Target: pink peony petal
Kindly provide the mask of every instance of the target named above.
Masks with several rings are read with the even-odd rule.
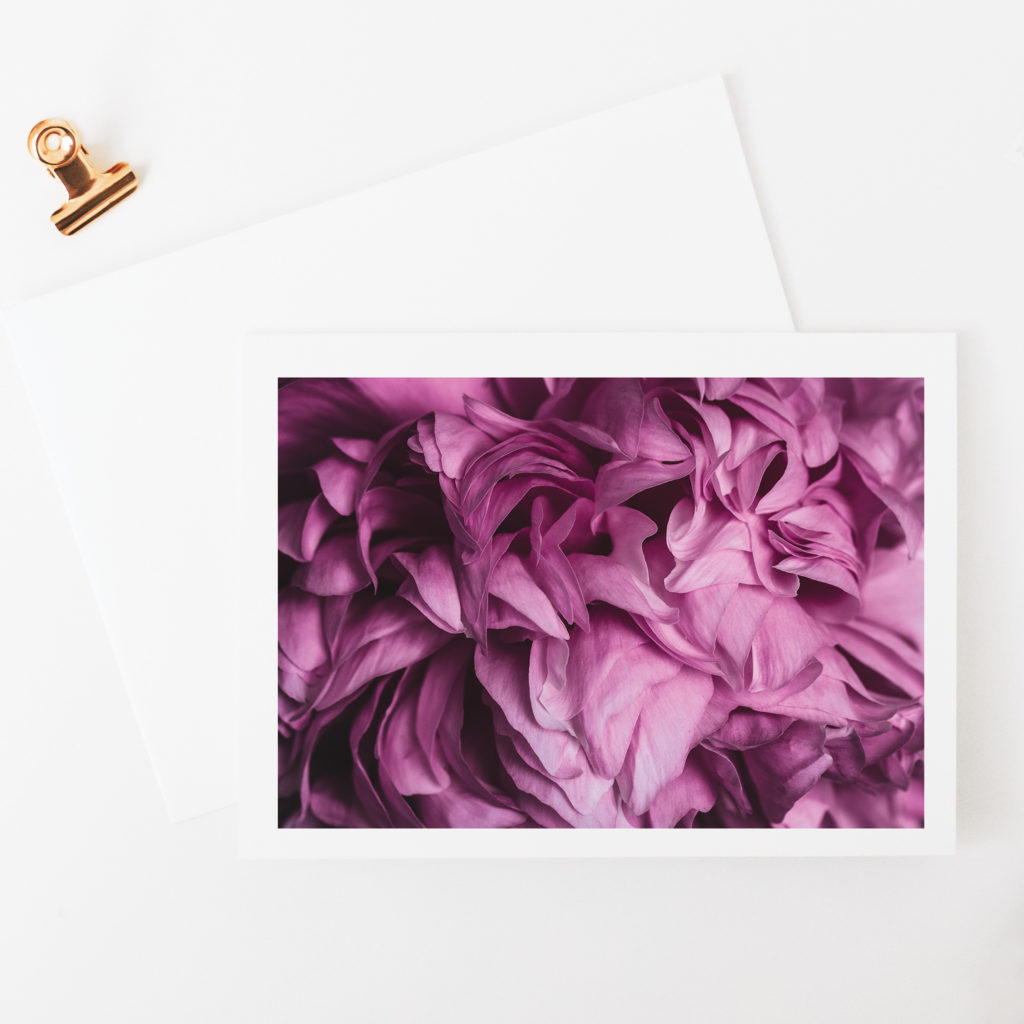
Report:
[[[325,708],[353,694],[371,680],[414,664],[438,650],[449,640],[449,635],[436,627],[405,601],[396,597],[378,599],[368,604],[363,612],[350,614],[333,637],[327,637],[335,667],[334,672],[315,700],[313,708]]]
[[[647,584],[651,583],[649,569],[643,549],[644,541],[658,533],[660,528],[652,519],[637,510],[624,506],[609,509],[595,518],[595,527],[605,529],[612,541],[611,558],[629,570],[638,579]]]
[[[339,451],[350,459],[365,465],[370,461],[377,447],[376,442],[365,438],[333,437],[332,442]]]
[[[710,400],[723,400],[729,398],[744,382],[745,378],[697,378],[701,391],[702,396]]]
[[[580,793],[580,781],[576,779],[564,781],[550,778],[522,758],[513,740],[503,734],[498,735],[498,754],[505,769],[517,789],[546,807],[560,819],[573,827],[614,827],[618,819],[618,810],[610,781],[591,776],[585,778],[586,788]],[[576,803],[571,799],[568,790],[576,797]]]
[[[564,724],[559,728],[546,728],[538,724],[532,710],[529,697],[529,670],[527,653],[517,646],[492,644],[485,655],[478,647],[475,658],[475,668],[484,688],[501,709],[508,724],[527,741],[532,751],[548,773],[557,778],[571,778],[582,774],[587,768],[579,743]]]
[[[430,412],[460,413],[467,398],[494,400],[495,392],[492,383],[484,378],[358,378],[352,380],[366,404],[378,411],[391,422],[415,419]]]
[[[672,425],[658,398],[654,397],[647,400],[639,433],[637,457],[671,463],[684,461],[692,457],[692,450],[682,439]]]
[[[715,781],[703,768],[692,759],[688,759],[681,773],[662,787],[651,802],[647,815],[651,828],[675,828],[682,821],[694,814],[711,810],[718,797]]]
[[[502,441],[529,430],[532,425],[529,421],[511,415],[496,408],[492,405],[468,395],[463,402],[465,414],[474,425],[496,441]]]
[[[759,582],[752,555],[747,551],[730,548],[723,548],[709,553],[685,564],[679,564],[665,580],[665,589],[678,594],[684,594],[726,584],[742,584],[755,585]],[[743,534],[747,531],[741,527]]]
[[[487,450],[493,443],[490,437],[463,417],[444,413],[437,413],[432,417],[420,420],[417,428],[420,441],[429,467],[436,472],[442,472],[452,480],[461,479],[467,466],[477,457]]]
[[[339,517],[321,493],[310,502],[302,501],[283,506],[279,511],[279,550],[298,561],[309,561],[313,556],[324,534]]]
[[[768,821],[775,823],[781,822],[797,800],[811,789],[834,761],[824,750],[825,728],[809,723],[795,722],[778,740],[746,752],[744,757]]]
[[[760,713],[746,708],[737,708],[714,734],[714,740],[724,746],[736,750],[745,750],[762,746],[779,738],[792,724],[792,720],[782,715]]]
[[[655,645],[626,617],[614,611],[594,609],[590,632],[574,630],[570,642],[564,684],[559,689],[549,684],[541,690],[539,701],[546,711],[560,721],[568,723],[583,745],[596,771],[605,778],[612,778],[619,772],[644,701],[653,686],[673,677],[679,670],[678,664]]]
[[[352,534],[339,534],[330,538],[319,547],[310,561],[297,569],[292,579],[293,585],[310,593],[322,596],[337,596],[355,593],[371,581],[360,556],[358,539]]]
[[[490,593],[505,601],[524,616],[538,628],[550,636],[568,639],[568,630],[545,593],[534,581],[522,557],[508,552],[496,565],[490,579]]]
[[[587,554],[571,554],[567,559],[579,583],[587,604],[599,601],[638,615],[664,622],[675,622],[679,616],[678,610],[661,599],[649,585],[636,577],[627,567],[605,557]]]
[[[459,633],[462,629],[461,603],[456,583],[451,550],[445,547],[434,545],[417,554],[396,551],[393,558],[408,573],[408,577],[401,585],[398,593],[416,607],[438,627],[452,633]]]
[[[818,467],[824,465],[836,455],[839,447],[839,433],[842,421],[841,404],[837,399],[831,397],[824,399],[822,406],[802,428],[803,452],[805,464],[809,467]]]
[[[386,531],[398,531],[408,535],[428,535],[440,529],[440,512],[430,500],[418,494],[393,487],[379,486],[365,492],[359,501],[356,516],[360,554],[372,582],[376,585],[377,577],[371,554],[371,543],[377,535]]]
[[[347,516],[353,514],[360,491],[365,467],[339,454],[323,459],[313,467],[319,481],[323,494],[327,501],[340,515]]]
[[[399,792],[404,795],[439,793],[451,784],[451,776],[437,748],[437,738],[442,719],[453,697],[461,699],[465,672],[472,653],[465,645],[450,644],[430,658],[422,672],[410,670],[403,674],[390,707],[383,720],[376,744],[376,756]]]
[[[596,511],[602,512],[614,506],[619,505],[637,494],[662,484],[688,476],[694,465],[691,457],[677,463],[663,463],[652,460],[613,461],[602,466],[597,473],[595,495]]]
[[[318,597],[290,587],[279,596],[278,639],[280,647],[290,661],[301,669],[312,670],[323,664],[329,653],[323,630],[322,603]]]
[[[594,426],[613,439],[619,452],[631,459],[636,458],[640,440],[641,424],[644,413],[644,394],[638,379],[610,379],[602,381],[589,396],[582,411],[581,420]]]
[[[715,688],[708,675],[683,668],[676,676],[653,687],[645,696],[634,736],[626,754],[618,780],[623,797],[632,811],[638,815],[646,812],[660,791],[681,773],[691,750],[704,737],[699,730],[703,717]]]
[[[751,643],[751,672],[749,689],[753,691],[778,689],[790,682],[806,668],[820,649],[828,643],[829,635],[825,628],[806,613],[795,600],[777,597],[766,611],[759,628]]]

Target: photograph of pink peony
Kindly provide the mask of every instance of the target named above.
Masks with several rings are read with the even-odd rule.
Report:
[[[278,386],[279,591],[278,825],[283,828],[921,828],[923,824],[923,624],[924,388],[922,378],[418,379],[288,378]]]

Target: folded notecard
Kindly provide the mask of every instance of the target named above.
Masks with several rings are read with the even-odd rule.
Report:
[[[791,329],[791,321],[721,81],[710,80],[679,88],[403,178],[40,298],[6,313],[4,318],[110,638],[172,817],[180,819],[224,805],[235,797],[238,628],[240,345],[250,329],[447,330]]]
[[[956,401],[954,337],[936,334],[458,334],[254,336],[245,345],[240,833],[244,853],[285,856],[850,854],[951,853],[954,821]]]

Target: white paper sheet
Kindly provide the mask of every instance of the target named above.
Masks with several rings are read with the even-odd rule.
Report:
[[[721,81],[708,80],[619,107],[36,299],[5,314],[5,320],[110,637],[173,819],[186,818],[230,803],[236,788],[236,712],[240,342],[248,329],[325,330],[790,330],[792,325]]]

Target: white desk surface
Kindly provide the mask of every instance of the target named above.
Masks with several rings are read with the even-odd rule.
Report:
[[[1018,1022],[1024,999],[1024,757],[1019,737],[1024,710],[1019,654],[1023,405],[1018,384],[1024,323],[1024,12],[1010,1],[863,0],[859,3],[528,0],[513,5],[397,0],[329,4],[108,3],[99,11],[58,0],[6,10],[0,40],[0,304],[505,138],[710,73],[724,72],[798,327],[807,330],[960,330],[960,853],[948,860],[258,863],[236,861],[231,811],[168,825],[7,348],[0,348],[0,615],[4,638],[0,877],[0,1018],[12,1021],[444,1021],[597,1020]],[[23,150],[28,127],[45,115],[76,120],[98,159],[135,161],[151,182],[180,181],[180,205],[172,211],[147,208],[143,191],[77,240],[62,240],[47,222],[60,193]]]

